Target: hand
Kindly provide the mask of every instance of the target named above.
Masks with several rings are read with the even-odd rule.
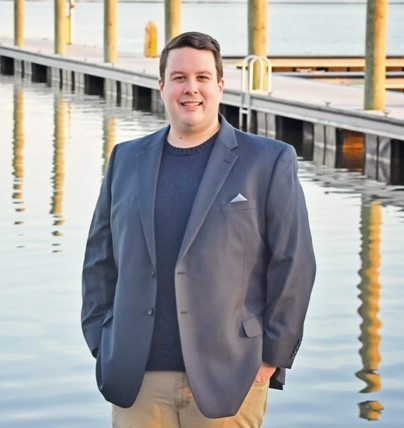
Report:
[[[263,362],[255,378],[255,382],[262,383],[264,383],[268,381],[274,373],[276,369],[276,367],[274,367],[267,363]]]

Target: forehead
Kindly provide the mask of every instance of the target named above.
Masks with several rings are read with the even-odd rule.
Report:
[[[173,49],[168,53],[166,70],[168,73],[177,72],[185,72],[206,71],[215,72],[216,67],[214,55],[211,51],[196,49],[189,47],[182,47],[184,48]]]

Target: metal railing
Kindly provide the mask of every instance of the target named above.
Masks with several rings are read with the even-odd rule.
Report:
[[[241,78],[241,96],[239,114],[239,128],[247,131],[247,132],[251,131],[251,96],[254,94],[269,95],[272,90],[272,66],[270,60],[264,56],[250,55],[245,57],[242,63]]]

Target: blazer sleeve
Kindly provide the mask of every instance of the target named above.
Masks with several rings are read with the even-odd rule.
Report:
[[[117,146],[115,146],[111,154],[109,165],[102,184],[90,227],[85,251],[82,275],[82,302],[81,321],[83,333],[86,341],[93,355],[97,356],[98,346],[101,338],[102,324],[108,311],[113,307],[113,303],[117,276],[117,270],[114,257],[112,237],[110,223],[111,201],[111,186],[113,171],[113,167]]]
[[[266,275],[267,285],[267,296],[266,309],[264,315],[264,329],[263,360],[279,368],[291,368],[303,336],[303,326],[315,277],[316,265],[305,199],[301,185],[298,178],[298,169],[296,153],[293,147],[286,144],[284,149],[280,153],[274,167],[266,201],[266,220],[267,226],[266,237],[269,250],[269,258]]]

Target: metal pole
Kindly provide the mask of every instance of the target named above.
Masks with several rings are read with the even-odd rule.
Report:
[[[117,60],[117,22],[118,18],[117,16],[118,0],[104,0],[104,61],[112,64],[116,64]]]
[[[367,7],[366,36],[365,85],[365,89],[364,110],[384,110],[385,106],[386,57],[387,47],[387,28],[388,0],[368,0]]]
[[[19,47],[23,47],[25,43],[24,25],[25,11],[25,4],[24,0],[14,0],[14,45]]]
[[[54,19],[55,23],[55,36],[54,34],[55,40],[54,49],[55,53],[63,56],[66,52],[66,25],[67,21],[66,14],[66,4],[65,0],[55,0],[55,15]]]
[[[181,33],[182,21],[182,0],[165,0],[165,41],[166,43],[176,36]]]

